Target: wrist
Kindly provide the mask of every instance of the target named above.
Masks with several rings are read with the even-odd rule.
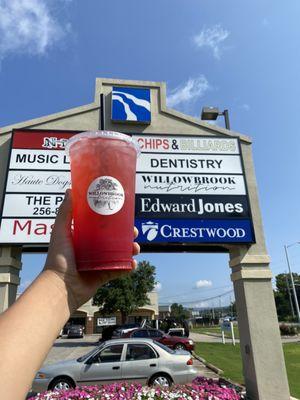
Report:
[[[56,296],[66,303],[67,308],[70,315],[78,308],[78,306],[75,298],[73,292],[71,285],[67,283],[62,275],[58,272],[54,270],[50,269],[44,269],[40,275],[40,279],[45,279],[49,288],[53,293]]]

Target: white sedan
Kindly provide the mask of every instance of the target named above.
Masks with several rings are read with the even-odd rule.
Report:
[[[176,351],[172,350],[160,343],[147,339],[119,339],[106,341],[89,353],[77,359],[59,362],[48,366],[42,367],[33,381],[32,388],[33,392],[40,392],[48,390],[61,389],[67,389],[81,385],[88,385],[112,383],[118,381],[139,382],[143,384],[165,386],[171,386],[173,383],[178,384],[182,384],[190,382],[197,376],[197,371],[193,365],[193,360],[189,352],[185,351]]]

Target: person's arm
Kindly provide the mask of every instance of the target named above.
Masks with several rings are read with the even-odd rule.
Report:
[[[68,191],[61,207],[54,226],[45,267],[43,271],[11,307],[6,310],[0,317],[0,399],[13,400],[23,400],[30,388],[32,380],[40,367],[58,334],[72,313],[81,305],[90,299],[99,287],[111,279],[115,279],[122,275],[124,271],[118,271],[78,273],[76,267],[71,234],[71,223],[72,217],[70,193]],[[138,244],[134,243],[132,252],[136,255],[139,251]]]

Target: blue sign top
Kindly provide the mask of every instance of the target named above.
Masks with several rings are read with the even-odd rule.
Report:
[[[113,87],[112,92],[112,121],[126,122],[126,121],[150,124],[151,120],[150,93],[150,89],[146,88],[116,87]]]

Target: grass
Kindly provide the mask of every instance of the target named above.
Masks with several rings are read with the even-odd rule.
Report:
[[[300,373],[300,344],[294,343],[287,343],[283,345],[283,347],[286,364],[288,378],[290,386],[291,394],[293,396],[300,398],[300,379],[299,381]]]
[[[195,352],[207,361],[211,363],[224,371],[223,377],[231,379],[233,382],[244,384],[244,381],[242,373],[242,364],[239,343],[234,346],[230,344],[223,345],[222,343],[196,343]],[[300,345],[296,343],[285,343],[283,347],[291,395],[300,398]]]
[[[204,334],[208,333],[221,335],[221,328],[218,326],[209,327],[211,326],[207,327],[197,327],[192,329],[191,332]],[[239,334],[238,327],[234,325],[234,334],[236,339],[239,339]],[[227,338],[231,338],[231,332],[225,331],[225,337]]]

